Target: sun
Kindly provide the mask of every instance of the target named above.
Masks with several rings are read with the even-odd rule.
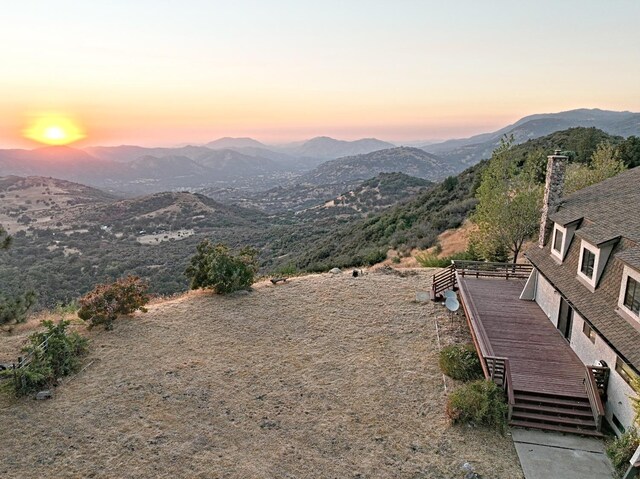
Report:
[[[35,116],[30,123],[28,127],[23,130],[23,135],[25,138],[49,145],[66,145],[82,139],[86,137],[85,133],[79,125],[68,116],[62,115],[45,114]]]

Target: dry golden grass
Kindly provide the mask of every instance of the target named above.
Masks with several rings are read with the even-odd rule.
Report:
[[[151,305],[150,312],[119,320],[112,332],[93,330],[86,369],[57,388],[51,401],[0,399],[1,449],[0,477],[115,478],[462,478],[461,464],[468,460],[484,478],[523,478],[510,438],[475,428],[451,426],[443,413],[446,396],[437,363],[436,320],[444,343],[466,337],[461,320],[451,322],[441,305],[415,303],[415,291],[428,289],[430,272],[405,270],[400,274],[383,268],[354,279],[350,274],[297,276],[284,284],[259,283],[251,294],[222,297],[202,292]]]

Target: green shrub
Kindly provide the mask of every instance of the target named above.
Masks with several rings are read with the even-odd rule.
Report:
[[[296,266],[294,262],[289,262],[275,269],[272,274],[275,276],[282,277],[294,276],[300,273],[299,269]]]
[[[190,278],[190,289],[205,288],[212,288],[217,294],[227,294],[235,291],[248,289],[253,283],[257,269],[257,250],[247,247],[240,250],[237,254],[233,254],[229,248],[223,244],[213,245],[209,240],[204,240],[198,245],[196,254],[191,258],[190,263],[185,272],[186,276]]]
[[[626,472],[630,465],[629,461],[637,449],[640,445],[640,434],[637,429],[632,427],[619,437],[608,443],[606,449],[607,456],[609,457],[618,477],[621,477]]]
[[[68,332],[69,321],[63,321],[56,323],[47,320],[42,322],[46,329],[41,332],[36,332],[29,337],[29,345],[22,349],[28,362],[20,369],[3,371],[4,375],[13,378],[12,384],[16,395],[22,396],[54,385],[57,379],[76,372],[80,366],[80,357],[87,352],[87,340],[76,332]]]
[[[364,257],[362,264],[368,266],[372,266],[379,263],[383,261],[387,258],[387,254],[385,250],[374,250],[367,253]]]
[[[90,321],[89,328],[99,324],[104,324],[106,330],[112,330],[113,322],[118,316],[132,313],[137,310],[146,311],[144,306],[151,299],[147,293],[148,284],[136,276],[129,276],[120,279],[113,283],[99,285],[92,291],[79,300],[80,308],[77,315],[82,319]]]
[[[453,345],[445,347],[440,351],[439,358],[439,365],[443,373],[455,380],[467,381],[479,379],[483,377],[483,372],[479,358],[473,345],[467,344],[465,345]]]
[[[503,389],[491,381],[485,380],[478,380],[464,384],[450,394],[447,402],[446,413],[453,423],[471,423],[480,426],[492,427],[504,432],[506,428],[508,407]]]
[[[401,259],[400,256],[396,256],[392,257],[392,263],[396,264],[400,264],[401,263]]]

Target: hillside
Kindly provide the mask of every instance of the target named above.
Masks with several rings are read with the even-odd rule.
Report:
[[[198,242],[204,238],[236,245],[265,243],[264,233],[273,223],[262,213],[216,202],[208,197],[186,193],[160,193],[132,199],[117,199],[87,187],[53,179],[26,179],[2,178],[0,185],[9,184],[5,189],[0,219],[15,236],[11,250],[1,252],[0,279],[4,292],[15,292],[28,288],[36,290],[40,307],[53,307],[56,303],[74,300],[92,288],[97,283],[112,280],[127,274],[135,274],[150,279],[154,293],[168,294],[186,290],[187,284],[183,271]],[[21,211],[21,216],[12,216],[22,203],[33,209]],[[42,203],[30,199],[41,195]],[[19,191],[15,185],[24,185]],[[6,203],[10,208],[4,212]]]
[[[618,135],[626,137],[631,135],[640,136],[640,113],[610,111],[595,109],[578,109],[559,113],[538,114],[525,117],[514,123],[494,132],[478,135],[464,139],[449,140],[441,143],[423,145],[422,148],[458,165],[471,165],[482,159],[489,158],[493,150],[498,146],[500,139],[506,135],[513,135],[517,144],[533,139],[545,136],[557,131],[578,127],[593,127],[601,130],[611,135]]]
[[[382,260],[389,248],[398,249],[406,253],[417,247],[421,249],[433,246],[439,234],[446,230],[460,226],[473,210],[476,203],[475,194],[486,160],[469,168],[456,177],[451,177],[439,184],[433,186],[407,202],[378,213],[371,214],[366,219],[346,222],[331,229],[325,226],[318,228],[318,234],[309,239],[311,247],[301,247],[305,235],[313,234],[308,231],[289,234],[287,238],[276,244],[276,250],[282,256],[271,261],[277,265],[286,264],[295,265],[299,268],[315,271],[323,270],[331,265],[346,266]],[[543,182],[546,169],[547,155],[559,148],[567,153],[571,162],[585,162],[590,158],[599,143],[609,141],[621,150],[623,160],[628,167],[638,166],[640,162],[640,140],[632,137],[625,139],[610,135],[594,128],[573,128],[517,145],[512,150],[513,157],[523,162],[529,155],[538,162],[539,181]]]
[[[328,184],[351,183],[355,181],[371,178],[381,173],[399,172],[411,176],[430,180],[442,179],[450,174],[455,173],[453,169],[439,158],[420,149],[408,147],[397,147],[360,155],[343,157],[335,160],[325,162],[315,169],[301,177],[297,182],[317,185],[322,184]]]
[[[0,423],[14,434],[0,434],[3,478],[47,477],[192,478],[224,477],[230,479],[263,478],[391,477],[401,479],[424,477],[460,477],[460,464],[469,460],[483,476],[498,479],[523,478],[511,439],[486,429],[451,425],[443,410],[447,398],[437,360],[437,345],[461,340],[459,318],[452,324],[443,308],[432,303],[416,304],[414,292],[429,284],[430,274],[424,271],[403,273],[384,270],[356,278],[347,275],[315,275],[291,279],[287,284],[274,286],[267,281],[257,284],[251,294],[222,297],[203,292],[149,305],[149,311],[117,320],[114,331],[91,330],[90,355],[83,361],[85,369],[56,388],[51,401],[11,400],[0,395]],[[11,336],[0,341],[0,360],[15,358],[20,348]]]
[[[298,213],[300,219],[306,220],[321,217],[350,216],[363,216],[369,213],[382,210],[402,202],[414,196],[423,191],[434,183],[423,179],[410,176],[403,173],[381,173],[375,177],[365,181],[356,187],[345,192],[319,205],[308,208]]]
[[[57,228],[56,223],[62,219],[63,212],[85,208],[92,208],[98,205],[116,201],[116,197],[100,190],[76,183],[52,178],[7,176],[9,177],[0,177],[0,223],[11,233],[25,230],[29,227],[48,228]]]

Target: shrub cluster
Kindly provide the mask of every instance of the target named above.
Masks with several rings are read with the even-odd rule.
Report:
[[[444,348],[440,351],[439,358],[439,365],[443,373],[455,380],[468,381],[479,379],[483,377],[483,372],[479,358],[473,345],[471,344],[463,345],[451,345]]]
[[[606,448],[606,452],[615,470],[618,477],[622,477],[631,464],[629,462],[636,450],[640,445],[640,434],[636,428],[629,428],[626,432],[619,437],[608,443]]]
[[[213,245],[209,240],[204,240],[198,245],[196,254],[191,258],[190,263],[185,272],[186,276],[190,278],[190,289],[211,288],[218,294],[227,294],[235,291],[248,289],[253,283],[255,275],[258,269],[257,262],[257,252],[254,248],[245,247],[235,254],[224,244]]]
[[[24,366],[15,370],[2,371],[2,374],[13,379],[12,384],[16,395],[21,396],[55,385],[57,379],[71,374],[79,369],[81,356],[87,352],[87,340],[76,332],[68,332],[69,321],[63,320],[57,323],[50,321],[43,321],[45,331],[33,333],[29,339],[29,345],[23,349],[27,362]]]
[[[488,380],[477,380],[463,385],[450,394],[447,402],[446,413],[453,423],[469,423],[496,428],[502,432],[506,430],[508,408],[503,390],[493,382]]]
[[[148,303],[150,298],[148,294],[148,283],[135,276],[118,279],[115,283],[99,285],[92,291],[79,300],[79,307],[78,316],[84,320],[90,321],[89,327],[104,323],[105,329],[109,330],[113,329],[113,322],[118,316],[132,313],[137,310],[146,311],[144,305]]]

